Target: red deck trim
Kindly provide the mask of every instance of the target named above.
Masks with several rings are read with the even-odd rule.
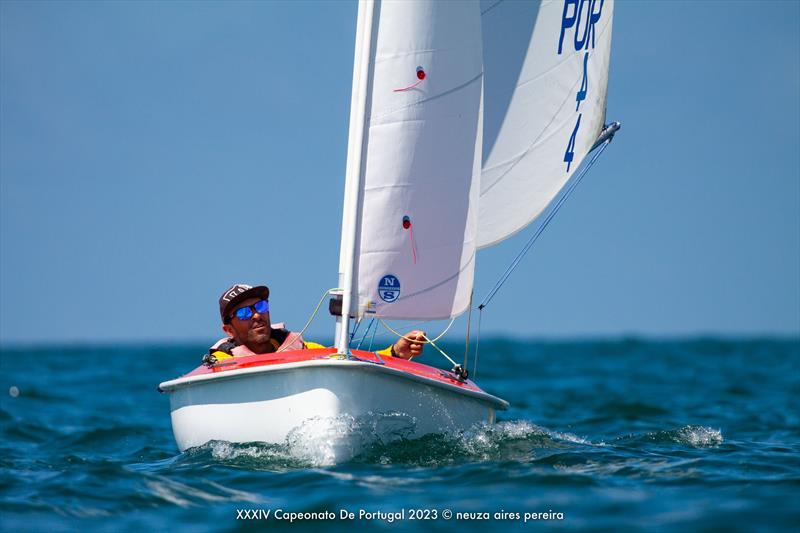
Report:
[[[224,373],[229,371],[247,368],[266,367],[274,365],[328,359],[336,353],[336,349],[332,348],[295,350],[276,353],[241,356],[223,360],[212,368],[202,365],[182,377],[190,377],[204,375]],[[484,392],[469,379],[465,382],[461,381],[451,372],[412,361],[394,357],[385,356],[379,357],[373,352],[358,350],[351,350],[354,356],[365,361],[380,364],[381,359],[386,367],[414,375],[453,385],[477,392]]]

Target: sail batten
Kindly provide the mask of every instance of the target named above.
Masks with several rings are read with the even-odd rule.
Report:
[[[468,87],[481,79],[482,73],[475,76],[471,79],[448,90],[439,93],[429,97],[420,99],[394,109],[384,111],[381,115],[371,116],[368,118],[373,122],[391,115],[425,103],[433,101],[439,98],[444,97],[460,90],[468,88]],[[377,126],[379,124],[373,124]]]

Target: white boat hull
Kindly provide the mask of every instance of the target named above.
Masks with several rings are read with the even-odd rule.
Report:
[[[324,433],[325,421],[335,423],[345,417],[361,420],[384,416],[391,417],[395,423],[381,438],[416,438],[427,434],[458,431],[480,422],[494,423],[496,409],[506,409],[507,403],[480,390],[464,390],[456,385],[410,374],[387,366],[356,360],[321,359],[229,371],[223,373],[181,378],[161,384],[161,389],[170,394],[172,426],[177,444],[181,451],[216,440],[238,443],[259,442],[278,444],[288,443],[293,433],[309,429]],[[346,446],[336,454],[335,461],[345,460],[358,451]],[[349,440],[347,433],[328,432],[323,438]]]

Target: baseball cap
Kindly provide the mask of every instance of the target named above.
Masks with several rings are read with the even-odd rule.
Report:
[[[219,300],[220,314],[223,323],[227,323],[227,317],[230,311],[240,302],[253,297],[257,297],[268,300],[269,296],[269,288],[263,285],[259,286],[252,286],[245,284],[234,284],[223,293]]]

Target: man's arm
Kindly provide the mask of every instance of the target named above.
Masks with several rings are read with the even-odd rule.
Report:
[[[408,333],[402,337],[394,344],[382,350],[375,351],[382,356],[388,356],[409,359],[416,357],[422,354],[425,343],[427,339],[423,331],[416,330]],[[306,349],[314,349],[325,348],[324,346],[313,342],[305,341],[304,345]]]

